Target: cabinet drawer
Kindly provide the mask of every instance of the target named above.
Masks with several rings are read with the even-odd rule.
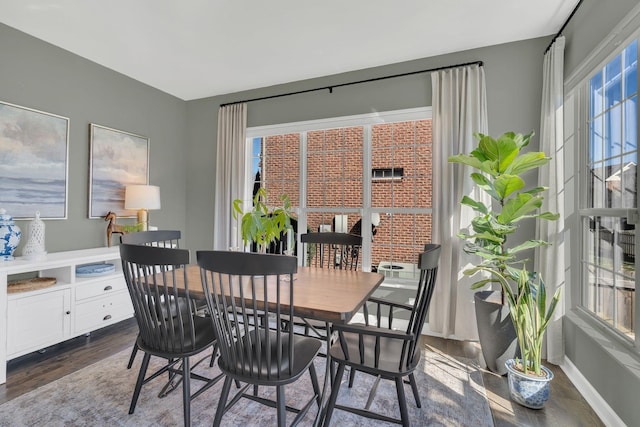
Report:
[[[76,302],[86,299],[118,292],[126,289],[126,283],[123,277],[113,277],[108,279],[79,284],[76,288],[75,295]]]
[[[134,313],[129,294],[125,291],[112,293],[100,298],[82,303],[76,303],[74,319],[74,332],[77,334],[100,328],[129,317]]]

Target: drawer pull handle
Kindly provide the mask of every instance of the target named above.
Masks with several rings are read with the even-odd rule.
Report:
[[[111,315],[107,315],[102,319],[105,321],[111,319],[112,317]]]
[[[66,311],[66,313],[68,316],[71,312],[70,311]]]
[[[105,291],[107,291],[112,290],[112,286],[110,285],[109,285],[105,287],[104,290]]]

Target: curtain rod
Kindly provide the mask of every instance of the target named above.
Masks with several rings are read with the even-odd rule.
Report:
[[[579,1],[558,32],[553,38],[550,43],[545,50],[543,55],[547,53],[550,49],[553,44],[560,35],[561,35],[565,28],[573,17],[583,2],[583,0],[579,0]]]
[[[243,100],[220,104],[220,107],[249,102],[269,99],[282,97],[324,90],[329,90],[329,93],[333,93],[334,88],[359,84],[394,78],[401,77],[423,73],[436,71],[472,65],[484,66],[482,61],[471,62],[465,63],[422,70],[387,76],[374,78],[352,82],[338,84],[322,87],[298,91],[275,95],[261,97]]]

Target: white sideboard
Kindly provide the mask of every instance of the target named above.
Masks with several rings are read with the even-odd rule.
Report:
[[[132,317],[133,309],[123,276],[118,247],[88,249],[47,254],[43,260],[32,261],[19,257],[12,261],[0,262],[0,384],[6,382],[6,361],[123,320]],[[57,279],[56,284],[42,289],[7,294],[7,284],[12,281],[26,277],[53,277]],[[84,277],[76,276],[76,266],[96,263],[107,263],[115,265],[115,272],[100,275]]]

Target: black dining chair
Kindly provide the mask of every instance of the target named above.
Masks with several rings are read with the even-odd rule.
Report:
[[[349,270],[357,270],[359,266],[359,259],[362,246],[362,237],[354,234],[329,232],[319,232],[317,233],[305,233],[300,236],[303,247],[303,253],[305,257],[304,265],[325,268],[329,268]]]
[[[359,260],[362,247],[362,236],[345,233],[325,232],[319,232],[317,233],[307,233],[300,236],[303,249],[304,258],[304,265],[314,267],[347,270],[357,270],[359,266]],[[326,339],[326,322],[315,321],[309,319],[295,318],[293,324],[296,326],[304,328],[304,334]]]
[[[124,234],[120,235],[120,243],[123,244],[142,245],[173,248],[179,248],[179,242],[181,238],[181,230],[150,230],[148,231],[144,231]],[[137,341],[135,342],[127,365],[127,369],[131,368],[135,359],[138,350]]]
[[[212,347],[215,355],[216,334],[211,318],[200,315],[191,294],[185,266],[189,264],[189,254],[188,250],[140,245],[120,244],[120,252],[124,275],[134,308],[134,313],[139,329],[137,346],[144,354],[129,410],[130,415],[134,412],[142,386],[166,372],[172,375],[182,375],[184,426],[190,426],[190,402],[222,378],[222,373],[214,378],[208,378],[194,373],[189,358]],[[151,356],[167,359],[167,363],[151,375],[146,376]],[[196,379],[205,383],[199,390],[191,395],[190,379]],[[197,282],[195,291],[202,293],[201,284]],[[208,354],[195,364],[209,357]]]
[[[258,318],[263,313],[270,312],[270,318],[274,325],[280,325],[283,316],[292,317],[294,312],[294,274],[297,270],[297,261],[295,257],[280,255],[217,251],[198,251],[197,257],[208,306],[212,314],[220,353],[218,360],[219,367],[226,377],[215,415],[214,426],[219,426],[225,412],[243,397],[277,409],[277,426],[284,426],[286,421],[286,411],[298,412],[292,424],[297,424],[306,414],[315,401],[320,407],[320,390],[316,372],[313,362],[321,346],[321,342],[315,338],[294,335],[293,330],[272,329]],[[314,394],[302,408],[293,408],[285,404],[285,386],[298,380],[308,370],[310,375]],[[276,386],[276,402],[258,395],[258,386]],[[246,383],[227,404],[233,380]],[[246,393],[249,386],[253,386],[253,393]]]
[[[419,338],[433,294],[441,248],[438,244],[430,244],[425,246],[425,251],[419,255],[418,264],[420,275],[415,303],[410,305],[387,301],[379,298],[371,298],[367,301],[377,306],[376,325],[369,324],[368,313],[364,316],[367,323],[363,325],[351,324],[341,324],[332,326],[339,336],[330,349],[331,363],[338,366],[332,381],[332,389],[327,409],[324,425],[329,426],[334,409],[345,410],[365,417],[410,426],[404,388],[406,376],[413,392],[417,407],[422,407],[414,374],[421,357]],[[378,377],[370,391],[368,400],[364,408],[356,408],[336,403],[346,365],[350,367],[352,373],[358,371]],[[370,411],[380,379],[394,380],[396,386],[401,418],[397,419]],[[404,311],[410,313],[408,324],[405,330],[393,329],[393,321],[396,317],[395,311]],[[384,315],[389,319],[384,326],[379,325]],[[348,386],[352,386],[352,375]]]

